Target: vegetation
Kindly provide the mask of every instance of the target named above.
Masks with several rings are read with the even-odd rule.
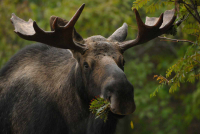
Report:
[[[199,60],[199,38],[200,26],[197,15],[200,9],[198,0],[176,0],[176,7],[178,12],[177,22],[183,20],[182,24],[176,28],[176,35],[166,35],[139,46],[137,46],[129,50],[124,54],[126,62],[125,68],[125,72],[129,81],[134,85],[134,90],[135,102],[137,107],[135,113],[122,119],[118,125],[117,134],[125,133],[128,134],[136,133],[143,134],[182,134],[186,133],[191,134],[200,132],[200,103]],[[11,58],[11,56],[25,46],[34,43],[19,38],[13,31],[14,29],[9,20],[13,12],[21,18],[27,20],[31,18],[36,21],[39,26],[46,30],[50,30],[49,23],[49,19],[51,15],[59,16],[68,20],[82,3],[87,4],[75,27],[80,34],[85,38],[94,35],[100,35],[108,37],[119,27],[125,22],[129,25],[129,28],[127,40],[134,39],[137,34],[136,23],[134,14],[131,9],[133,7],[138,9],[144,21],[145,16],[158,16],[166,10],[174,8],[175,1],[171,0],[109,0],[111,1],[104,0],[100,1],[96,0],[91,1],[89,0],[62,0],[58,1],[50,0],[0,0],[0,68]],[[155,80],[154,75],[161,83]],[[152,96],[150,99],[150,93]]]
[[[90,106],[90,110],[96,117],[96,119],[99,118],[103,119],[105,123],[107,121],[108,117],[108,113],[110,110],[110,103],[106,100],[104,100],[104,99],[100,97],[96,97],[96,99],[93,99],[91,102]]]
[[[179,25],[180,23],[184,23],[181,25],[184,25],[182,31],[195,37],[194,41],[173,39],[168,38],[164,37],[160,37],[160,38],[179,42],[188,42],[192,44],[187,48],[187,50],[182,58],[181,58],[173,65],[166,71],[166,77],[156,75],[153,77],[157,77],[157,80],[160,80],[159,84],[162,84],[149,96],[155,96],[158,91],[158,89],[164,85],[168,84],[170,87],[169,92],[171,93],[176,91],[179,86],[180,88],[180,83],[191,82],[189,83],[194,83],[196,79],[200,79],[200,71],[199,69],[200,61],[200,16],[198,10],[198,6],[200,6],[200,1],[194,0],[178,0],[174,1],[168,0],[161,1],[155,0],[150,1],[151,3],[147,1],[138,0],[134,2],[133,1],[133,8],[137,8],[145,6],[148,3],[148,5],[146,9],[146,12],[155,12],[155,11],[163,6],[168,5],[175,5],[176,7],[177,19],[177,23],[178,24],[174,26],[174,29],[177,29],[177,25]],[[171,33],[175,36],[174,32]],[[174,30],[172,31],[177,31],[178,30]],[[191,19],[193,20],[191,23]],[[174,72],[173,76],[172,72]],[[166,78],[170,78],[169,80]]]

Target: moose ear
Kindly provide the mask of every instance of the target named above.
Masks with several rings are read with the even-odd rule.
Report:
[[[53,27],[53,23],[56,18],[57,18],[57,22],[59,26],[65,26],[69,21],[66,20],[56,16],[51,16],[50,19],[50,23],[51,31],[54,31],[56,29]],[[82,42],[83,40],[83,39],[79,33],[77,33],[77,32],[74,27],[73,35],[73,39],[78,42]]]
[[[125,40],[128,32],[128,26],[125,22],[121,27],[116,30],[108,39],[111,40],[115,40],[119,42],[121,42]]]

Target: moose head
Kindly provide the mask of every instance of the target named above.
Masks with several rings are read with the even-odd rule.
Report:
[[[84,84],[84,89],[88,96],[89,100],[99,95],[103,98],[110,101],[111,105],[110,109],[112,113],[119,115],[125,115],[133,113],[136,107],[134,101],[134,89],[131,83],[128,81],[124,72],[124,63],[123,53],[128,49],[137,45],[145,43],[165,33],[172,27],[174,22],[176,18],[174,14],[174,10],[168,10],[158,18],[153,17],[151,18],[147,17],[144,25],[137,10],[135,8],[134,10],[138,27],[138,33],[137,38],[133,40],[125,41],[127,34],[128,25],[125,23],[113,33],[110,37],[106,38],[99,36],[94,36],[84,39],[78,34],[74,27],[81,13],[84,8],[85,4],[83,4],[78,10],[69,22],[61,18],[54,16],[51,17],[50,20],[51,31],[45,31],[38,27],[37,23],[31,19],[27,22],[19,18],[13,14],[11,20],[15,28],[15,32],[22,38],[27,40],[40,42],[51,46],[60,48],[65,49],[70,49],[73,55],[77,62],[76,64],[76,68],[81,70],[81,77]]]

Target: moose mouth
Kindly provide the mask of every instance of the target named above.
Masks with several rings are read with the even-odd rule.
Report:
[[[116,114],[111,111],[109,113],[110,116],[116,118],[116,119],[120,119],[126,116],[127,115],[124,115]]]

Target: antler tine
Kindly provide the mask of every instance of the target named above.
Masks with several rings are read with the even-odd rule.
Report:
[[[164,13],[164,14],[162,13],[159,18],[151,17],[153,18],[146,17],[146,20],[145,25],[143,22],[137,10],[135,8],[134,10],[136,17],[136,19],[138,27],[138,34],[136,39],[135,40],[125,41],[121,43],[120,47],[122,50],[123,51],[127,50],[127,49],[137,45],[145,43],[157,37],[158,36],[163,34],[167,32],[172,26],[176,18],[176,16],[174,14],[174,10],[169,10]],[[173,13],[173,17],[172,15]]]
[[[136,17],[136,21],[138,26],[138,29],[142,29],[145,25],[142,20],[140,16],[138,11],[134,8],[134,12]]]
[[[70,27],[74,27],[75,24],[83,10],[85,6],[85,4],[82,4],[82,5],[77,11],[75,14],[68,23],[64,26],[65,28],[66,29]]]
[[[38,26],[35,21],[32,21],[31,19],[27,22],[17,17],[16,15],[12,14],[12,16],[11,20],[15,28],[14,32],[15,31],[21,38],[28,40],[35,41],[47,44],[48,45],[60,48],[69,49],[70,49],[84,53],[86,49],[87,51],[87,46],[83,45],[84,44],[77,43],[73,41],[73,34],[74,26],[80,15],[85,5],[84,3],[78,10],[67,25],[63,27],[58,25],[58,18],[55,18],[52,25],[55,30],[53,31],[45,31],[38,27]]]
[[[146,41],[149,37],[150,39],[152,35],[146,36],[146,35],[150,33],[151,32],[146,33],[146,32],[151,30],[155,30],[157,31],[162,24],[163,22],[163,14],[161,14],[156,24],[152,26],[148,26],[144,24],[137,10],[135,8],[134,10],[136,17],[136,19],[138,27],[138,35],[136,39],[137,39],[138,43],[143,43],[145,40],[143,40],[145,36],[146,39]]]
[[[175,14],[168,24],[166,24],[162,29],[163,34],[166,30],[167,31],[170,27],[171,28],[176,19],[176,18]],[[175,11],[175,10],[174,9],[174,11]]]
[[[53,26],[52,24],[53,29],[55,29],[55,30],[59,28],[60,26],[58,24],[58,18],[57,16],[53,22]]]
[[[154,26],[155,27],[157,27],[159,29],[163,22],[163,13],[162,13],[159,18],[157,22]]]
[[[75,25],[83,10],[85,6],[85,4],[82,4],[82,5],[77,11],[75,14],[68,23],[64,26],[59,26],[57,22],[58,17],[56,17],[53,23],[53,27],[54,29],[63,28],[65,29],[74,28],[74,24]]]

